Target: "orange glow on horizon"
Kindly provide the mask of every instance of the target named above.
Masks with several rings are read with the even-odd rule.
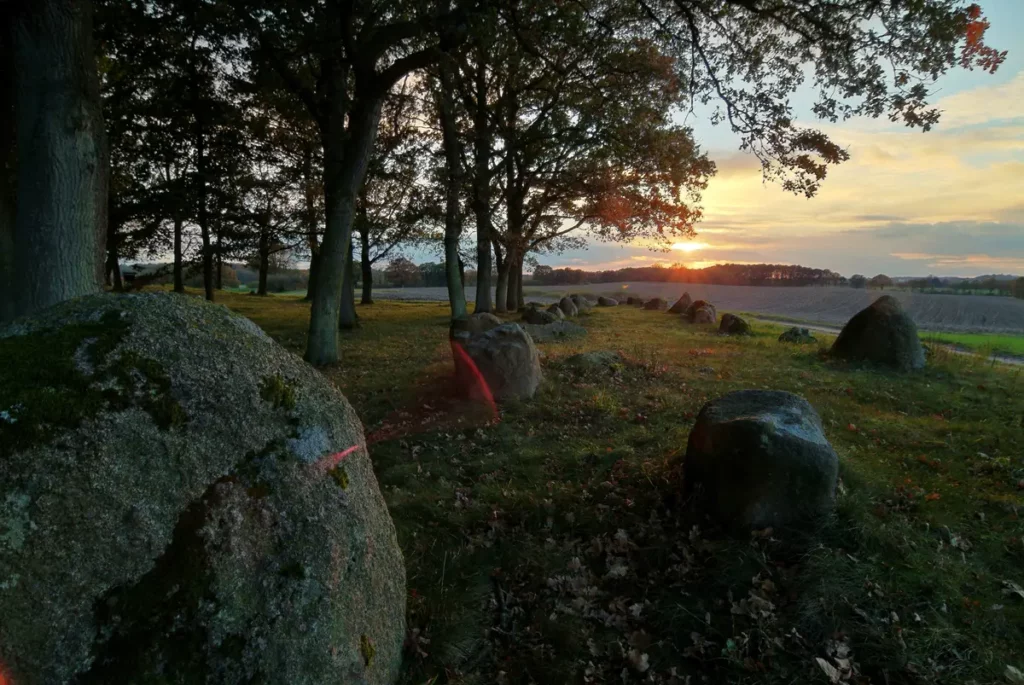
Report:
[[[678,243],[674,243],[671,247],[672,250],[687,253],[695,252],[710,247],[709,244],[702,242],[680,242]]]

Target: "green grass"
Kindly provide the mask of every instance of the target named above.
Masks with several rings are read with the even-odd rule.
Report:
[[[324,371],[351,400],[365,424],[378,479],[399,534],[407,565],[409,645],[402,683],[783,683],[829,683],[816,658],[853,671],[846,683],[1001,683],[1007,665],[1024,670],[1024,598],[1012,589],[1024,585],[1024,526],[1019,515],[1024,499],[1024,383],[1019,370],[937,349],[925,371],[906,376],[829,361],[817,348],[776,343],[781,326],[757,323],[751,338],[721,338],[709,329],[682,325],[676,317],[630,308],[600,309],[580,320],[591,331],[583,340],[542,345],[545,381],[534,401],[502,406],[499,420],[452,397],[445,304],[381,302],[358,309],[362,327],[342,337],[343,362]],[[842,482],[835,520],[811,538],[775,531],[735,540],[687,516],[682,506],[680,464],[695,415],[707,400],[740,388],[776,388],[802,394],[816,407],[841,461]],[[281,343],[301,354],[309,306],[296,299],[226,295],[223,302],[250,317]],[[570,353],[606,349],[619,350],[628,362],[613,375],[583,376],[560,363]]]
[[[1001,354],[1024,357],[1024,336],[974,333],[953,333],[925,332],[921,334],[923,340],[952,344],[974,352],[987,355],[996,354]]]

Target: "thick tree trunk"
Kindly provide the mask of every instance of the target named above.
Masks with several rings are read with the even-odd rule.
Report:
[[[17,192],[12,248],[15,315],[29,314],[71,298],[101,290],[105,257],[108,173],[109,164],[92,39],[92,3],[87,1],[33,0],[16,9],[10,30],[13,37],[15,122],[17,153]],[[0,133],[4,137],[12,135],[9,129]]]
[[[339,314],[339,330],[351,330],[358,327],[358,316],[356,312],[354,290],[355,281],[354,260],[351,247],[346,262],[346,263],[340,311]]]
[[[339,310],[345,274],[345,263],[350,253],[351,236],[357,190],[364,180],[369,159],[376,136],[383,97],[376,97],[356,101],[349,115],[347,141],[343,136],[344,111],[340,103],[334,103],[334,109],[321,129],[324,151],[324,184],[326,211],[326,230],[321,248],[322,262],[318,271],[307,339],[306,360],[315,365],[335,363],[339,360],[338,333]]]
[[[261,225],[258,250],[259,250],[259,262],[258,285],[257,296],[268,296],[267,285],[267,278],[269,270],[269,263],[270,247],[269,232],[265,225]]]
[[[179,293],[185,293],[183,274],[183,253],[182,249],[183,227],[183,218],[180,216],[175,216],[174,221],[174,228],[173,245],[174,255],[173,274],[174,292]]]
[[[521,262],[518,253],[509,255],[507,259],[509,263],[508,272],[507,307],[509,312],[514,312],[518,310],[519,306],[518,300],[519,298],[520,285],[519,281],[520,275],[520,266]]]
[[[474,146],[473,209],[476,217],[477,231],[477,265],[478,271],[475,304],[475,312],[488,312],[492,311],[491,288],[492,284],[491,271],[492,266],[491,253],[492,237],[490,191],[490,172],[491,138],[487,107],[487,92],[486,71],[482,54],[478,56],[478,64],[475,80]]]
[[[361,244],[361,268],[362,290],[361,304],[366,305],[372,305],[373,301],[372,297],[373,277],[372,263],[370,257],[370,248],[368,231],[364,229],[360,232]]]
[[[460,201],[463,172],[461,144],[457,127],[454,100],[454,85],[452,81],[451,68],[446,58],[442,58],[439,69],[440,79],[440,91],[438,97],[439,117],[443,135],[442,140],[445,157],[446,185],[445,200],[445,273],[452,320],[467,318],[467,308],[464,286],[464,266],[458,251],[463,228]]]

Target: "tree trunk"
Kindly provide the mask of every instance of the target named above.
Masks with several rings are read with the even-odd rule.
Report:
[[[464,266],[458,251],[463,228],[460,201],[463,172],[461,145],[457,128],[454,100],[454,86],[447,58],[443,57],[439,69],[440,79],[438,99],[439,118],[443,135],[442,140],[445,157],[446,184],[445,205],[445,232],[444,236],[445,258],[445,273],[452,320],[467,318],[467,306],[464,287]]]
[[[315,293],[316,272],[319,264],[320,243],[317,233],[318,224],[316,206],[316,194],[314,184],[312,167],[313,155],[312,143],[307,141],[304,145],[303,152],[302,174],[305,206],[304,211],[304,222],[310,254],[310,263],[305,301],[312,301]]]
[[[339,315],[339,330],[351,330],[358,327],[358,317],[355,307],[354,285],[355,277],[353,251],[351,245],[346,261],[341,303]]]
[[[174,217],[174,257],[173,272],[174,292],[179,293],[184,293],[185,291],[183,276],[183,259],[182,246],[183,218],[179,215]]]
[[[217,290],[223,290],[223,263],[222,240],[219,229],[216,233],[216,267],[215,286]]]
[[[317,245],[316,250],[311,252],[310,264],[308,272],[307,293],[303,301],[313,301],[315,293],[315,286],[320,262],[319,245]]]
[[[17,192],[12,246],[14,315],[30,314],[62,301],[101,290],[104,276],[109,163],[92,38],[92,3],[87,1],[36,0],[24,3],[15,13],[11,30],[14,59],[14,97],[17,156]],[[0,135],[11,136],[9,128]]]
[[[502,255],[499,247],[495,243],[495,258],[497,269],[497,277],[495,297],[495,310],[498,314],[507,312],[507,300],[509,284],[509,269],[512,263],[511,254]]]
[[[198,223],[200,228],[202,244],[202,266],[205,297],[207,301],[214,301],[213,255],[207,207],[206,157],[205,142],[205,133],[202,128],[201,118],[197,117],[197,130],[196,147],[197,161],[196,166],[198,187],[197,192],[198,214]]]
[[[476,313],[492,311],[491,289],[492,277],[491,243],[490,168],[491,142],[487,106],[487,93],[486,70],[481,47],[477,60],[478,64],[475,77],[474,148],[473,207],[476,218],[477,230],[477,265],[478,271],[475,304]]]
[[[112,247],[108,247],[108,251],[105,269],[108,278],[114,292],[123,292],[124,290],[122,275],[119,264],[116,248]]]
[[[514,312],[518,310],[519,306],[518,300],[519,300],[520,285],[519,281],[521,269],[521,259],[517,252],[506,257],[509,263],[508,270],[507,306],[508,312]]]
[[[324,151],[324,185],[326,212],[326,228],[321,250],[322,260],[317,276],[307,339],[306,360],[315,365],[335,363],[339,360],[338,335],[339,306],[341,301],[347,256],[350,252],[351,236],[357,190],[364,180],[369,159],[376,137],[382,102],[383,96],[356,100],[349,115],[347,137],[344,128],[344,102],[333,102],[331,112],[321,126],[321,132]]]
[[[522,310],[525,306],[525,303],[523,289],[523,279],[524,255],[520,254],[517,261],[516,278],[516,311]]]
[[[258,286],[257,295],[262,296],[267,296],[267,278],[269,270],[269,263],[270,247],[269,232],[266,225],[261,225],[259,239],[259,261]]]
[[[372,294],[373,282],[373,276],[372,263],[370,259],[370,250],[368,230],[366,229],[364,223],[364,229],[360,232],[361,242],[361,267],[362,291],[361,304],[365,305],[369,305],[373,304]]]

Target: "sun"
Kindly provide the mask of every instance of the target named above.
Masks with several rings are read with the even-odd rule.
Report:
[[[698,242],[681,242],[679,243],[675,243],[670,247],[673,250],[689,253],[695,252],[709,247],[708,243]]]

